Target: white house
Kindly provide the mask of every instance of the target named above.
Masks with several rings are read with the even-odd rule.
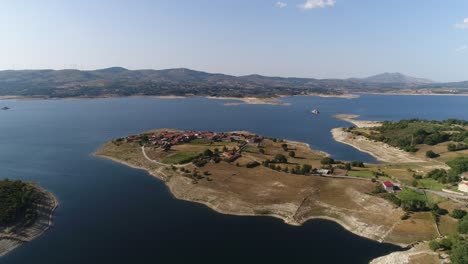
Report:
[[[382,183],[384,189],[388,192],[393,192],[394,190],[394,186],[392,182],[388,181]]]
[[[328,175],[330,172],[330,170],[324,169],[318,169],[317,172],[318,174],[323,175]]]
[[[468,181],[463,180],[463,181],[460,182],[458,186],[458,190],[462,192],[468,193]]]

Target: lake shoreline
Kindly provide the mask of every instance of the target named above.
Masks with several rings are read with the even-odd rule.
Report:
[[[246,97],[212,96],[204,95],[199,96],[193,95],[141,95],[119,96],[113,95],[91,96],[69,97],[64,97],[34,96],[1,95],[0,100],[14,100],[23,101],[46,100],[71,100],[69,101],[78,100],[101,99],[126,98],[146,98],[169,99],[203,98],[219,100],[233,100],[240,101],[240,103],[226,103],[227,106],[234,106],[242,104],[247,104],[262,105],[267,104],[271,105],[286,106],[290,104],[281,102],[281,98],[294,97],[312,97],[331,98],[354,99],[358,98],[362,95],[406,96],[468,96],[468,93],[456,94],[445,94],[400,92],[396,93],[358,92],[353,93],[335,94],[312,93],[297,95],[278,95],[270,97],[254,97],[250,96]]]
[[[379,141],[374,141],[362,136],[355,135],[345,130],[346,128],[341,127],[331,129],[332,138],[336,141],[348,145],[372,156],[380,162],[392,164],[397,163],[417,164],[428,167],[447,169],[446,165],[435,161],[417,157],[403,150]],[[333,117],[351,123],[358,128],[364,128],[377,127],[382,125],[382,122],[377,121],[355,120],[360,115],[346,114],[340,114]]]
[[[280,101],[282,98],[304,96],[314,96],[326,98],[336,98],[353,99],[361,97],[355,94],[332,95],[326,94],[321,94],[311,93],[313,94],[297,95],[279,95],[275,97],[237,97],[215,96],[188,96],[166,95],[161,96],[145,95],[117,96],[110,95],[82,97],[66,97],[60,98],[44,96],[0,96],[0,100],[34,101],[37,100],[61,100],[70,101],[81,100],[104,99],[129,98],[145,98],[168,99],[176,99],[199,98],[204,98],[214,100],[228,100],[237,101],[239,102],[225,103],[224,106],[237,106],[243,104],[260,105],[288,106],[291,104]]]
[[[285,211],[277,210],[266,210],[265,213],[259,213],[264,207],[250,204],[252,211],[246,211],[243,202],[234,200],[229,202],[229,206],[225,206],[220,203],[215,203],[212,201],[201,199],[193,199],[190,196],[180,192],[180,188],[171,184],[169,179],[164,174],[161,169],[150,169],[141,164],[139,165],[100,153],[100,148],[90,155],[98,158],[102,158],[136,169],[143,170],[151,176],[159,180],[163,181],[169,192],[175,199],[183,200],[189,202],[193,202],[204,205],[212,210],[225,215],[248,216],[252,217],[265,216],[281,219],[285,223],[292,226],[300,226],[310,220],[319,219],[331,221],[341,226],[348,231],[363,238],[382,243],[386,243],[398,246],[402,248],[407,248],[410,244],[399,243],[392,241],[385,241],[380,237],[367,230],[359,220],[342,213],[339,215],[344,219],[339,219],[334,217],[323,215],[308,215],[296,217],[297,211],[293,214],[289,214]],[[300,145],[305,146],[312,151],[316,151],[311,149],[309,145],[305,143],[292,141],[285,141],[293,145]],[[325,156],[330,156],[329,154],[322,151],[317,151]],[[278,208],[284,205],[280,203]]]

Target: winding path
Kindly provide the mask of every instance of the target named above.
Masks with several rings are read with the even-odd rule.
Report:
[[[185,167],[189,165],[191,163],[183,164],[165,164],[158,161],[152,159],[148,157],[148,156],[145,151],[145,147],[143,145],[141,148],[143,156],[149,161],[156,164],[160,166],[167,167],[173,166],[179,168]]]

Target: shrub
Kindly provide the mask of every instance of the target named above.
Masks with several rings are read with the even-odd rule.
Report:
[[[464,234],[468,234],[468,217],[466,214],[459,222],[459,224],[458,229],[459,233]]]
[[[431,150],[430,150],[426,152],[426,157],[431,158],[436,158],[440,156],[441,155],[437,154]]]
[[[464,218],[467,214],[467,212],[463,210],[459,209],[454,209],[452,212],[451,216],[456,219],[460,219]]]
[[[434,251],[440,248],[440,246],[438,242],[434,240],[432,240],[431,242],[430,240],[429,247],[430,249]]]
[[[330,165],[335,164],[335,160],[333,158],[327,157],[325,157],[321,159],[321,164],[324,165]]]
[[[356,167],[361,167],[361,168],[365,167],[364,163],[361,161],[352,161],[351,164],[351,166]]]
[[[260,163],[256,161],[253,161],[246,164],[247,169],[248,168],[252,168],[256,167],[260,165]]]
[[[376,184],[372,192],[374,194],[385,193],[386,191],[380,183],[379,183],[377,184]],[[375,178],[374,181],[376,181]]]
[[[468,241],[464,240],[460,240],[458,241],[453,246],[451,252],[451,260],[453,264],[464,264],[468,263]]]
[[[286,163],[288,162],[286,157],[284,155],[280,154],[276,154],[273,161],[279,163]]]

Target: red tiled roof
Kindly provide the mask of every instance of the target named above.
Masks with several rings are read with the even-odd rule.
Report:
[[[393,186],[392,182],[387,181],[382,184],[386,187],[393,187]]]

